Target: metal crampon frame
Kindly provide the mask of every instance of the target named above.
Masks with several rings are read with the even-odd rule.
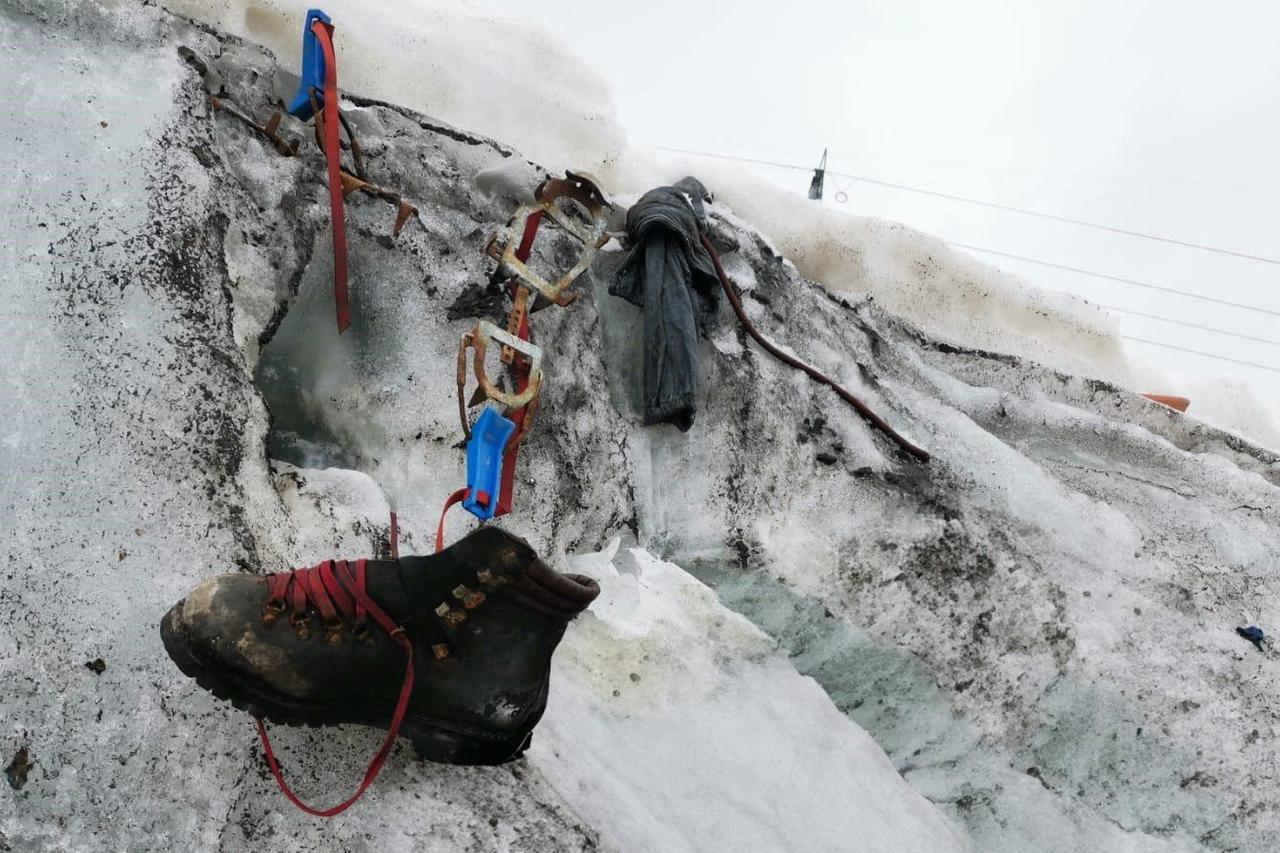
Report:
[[[543,384],[542,349],[530,342],[529,316],[532,311],[550,304],[569,306],[579,295],[569,288],[591,264],[597,252],[608,240],[606,210],[611,206],[593,178],[585,173],[568,171],[564,178],[548,178],[535,191],[535,204],[518,207],[505,229],[490,242],[486,252],[498,262],[498,276],[506,276],[512,303],[505,331],[484,320],[463,336],[459,351],[457,376],[459,413],[463,431],[470,437],[469,409],[489,401],[502,407],[517,428],[507,447],[503,476],[503,494],[499,503],[499,515],[509,510],[511,475],[518,444],[530,426]],[[553,281],[527,265],[539,227],[547,219],[582,245],[578,260],[571,268]],[[496,341],[501,347],[501,362],[513,367],[516,379],[515,392],[504,391],[488,374],[484,362],[489,343]],[[468,351],[473,351],[472,366],[477,386],[468,402],[466,398]]]
[[[457,378],[459,412],[464,431],[470,438],[470,429],[467,409],[491,400],[505,408],[506,412],[525,410],[527,419],[531,418],[542,384],[542,351],[540,347],[506,332],[488,321],[482,320],[470,331],[463,335],[458,355]],[[525,370],[523,386],[514,393],[504,391],[488,376],[485,364],[488,344],[496,339],[505,350],[510,349],[514,355],[518,353],[525,361],[522,366]],[[464,403],[467,378],[467,350],[473,350],[472,366],[477,380],[477,385],[469,401]]]

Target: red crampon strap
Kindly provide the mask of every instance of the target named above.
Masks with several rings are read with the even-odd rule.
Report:
[[[499,495],[494,518],[511,512],[513,500],[514,478],[520,441],[516,440],[509,443],[503,457]],[[530,256],[537,231],[544,215],[539,209],[528,216],[516,256],[521,262],[526,262]],[[529,366],[527,360],[521,359],[517,367],[517,394],[523,393],[528,386]],[[528,407],[522,407],[509,415],[515,426],[514,435],[518,437],[523,434]],[[529,340],[528,312],[526,311],[517,334],[521,340]],[[514,279],[508,284],[513,300],[520,284]]]
[[[469,495],[470,491],[468,487],[463,487],[450,495],[446,501],[441,513],[438,525],[435,546],[435,552],[438,553],[444,549],[445,518],[450,508],[466,499]]]
[[[394,622],[365,591],[366,560],[357,560],[354,574],[346,561],[328,561],[309,568],[268,576],[268,601],[282,608],[287,603],[292,605],[295,615],[305,615],[308,602],[318,609],[328,625],[337,621],[339,611],[357,626],[363,626],[366,615],[381,627],[406,654],[406,673],[386,738],[372,760],[357,790],[350,798],[328,809],[316,809],[303,802],[288,786],[270,744],[263,720],[258,718],[256,723],[268,765],[282,792],[300,810],[317,817],[332,817],[346,810],[362,796],[378,775],[397,737],[411,698],[414,680],[413,648],[403,629]]]
[[[829,377],[823,374],[814,367],[779,348],[760,332],[746,315],[740,300],[729,280],[714,246],[706,234],[700,234],[700,239],[712,262],[723,291],[740,323],[750,336],[764,349],[775,358],[785,364],[803,372],[816,382],[830,388],[868,422],[891,440],[904,452],[921,462],[927,463],[930,459],[930,454],[904,437],[854,395]]]
[[[348,264],[340,157],[338,90],[335,53],[332,41],[333,26],[316,19],[312,24],[312,29],[323,52],[325,67],[324,100],[324,145],[327,162],[333,232],[335,301],[339,334],[345,331],[351,323],[348,288]]]

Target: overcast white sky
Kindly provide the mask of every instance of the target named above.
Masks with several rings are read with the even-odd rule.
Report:
[[[614,86],[622,123],[635,141],[809,165],[829,146],[829,168],[1280,259],[1280,49],[1280,4],[1261,2],[957,2],[953,0],[712,2],[657,0],[627,6],[569,0],[489,0],[482,6],[499,13],[536,18],[565,39]],[[838,187],[848,191],[850,212],[895,219],[947,239],[1280,310],[1280,265],[1261,263],[1010,214],[836,178],[827,181],[828,204]],[[1095,301],[1280,341],[1280,318],[1007,260],[980,256],[1046,287],[1071,290]],[[1123,318],[1123,333],[1280,368],[1280,348],[1133,316]],[[1131,352],[1181,371],[1242,376],[1272,400],[1280,399],[1280,374],[1130,342]],[[809,177],[797,172],[751,167],[804,193]]]

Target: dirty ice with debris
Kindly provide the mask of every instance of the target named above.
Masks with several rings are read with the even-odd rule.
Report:
[[[199,689],[170,663],[157,638],[160,615],[199,581],[221,571],[269,572],[385,550],[389,510],[399,512],[403,552],[429,553],[439,506],[464,477],[452,373],[458,338],[480,318],[501,322],[504,297],[488,288],[487,241],[548,172],[587,169],[623,204],[690,167],[626,144],[601,82],[548,35],[512,41],[513,25],[464,4],[333,3],[346,111],[362,141],[370,174],[417,205],[420,218],[392,240],[386,202],[357,194],[347,200],[354,326],[336,334],[325,164],[304,125],[285,119],[301,154],[286,158],[209,97],[263,120],[296,65],[302,3],[0,2],[0,73],[6,141],[0,276],[0,534],[6,544],[0,591],[0,849],[439,850],[1266,851],[1280,848],[1277,658],[1235,628],[1280,625],[1280,455],[1239,419],[1230,432],[1141,398],[1112,323],[1100,309],[998,272],[898,224],[818,212],[722,168],[698,173],[715,190],[711,235],[757,327],[855,392],[934,457],[926,466],[905,458],[829,392],[771,359],[742,333],[727,308],[702,346],[699,416],[691,432],[641,427],[639,310],[606,292],[622,253],[608,248],[578,284],[581,300],[536,314],[535,335],[546,351],[547,385],[517,473],[518,509],[501,521],[558,567],[595,577],[603,594],[570,628],[555,657],[549,706],[525,758],[498,768],[424,764],[402,743],[360,804],[329,823],[297,813],[275,790],[248,718]],[[275,748],[305,796],[348,791],[382,738],[373,729],[278,730]],[[573,250],[551,238],[536,253],[552,264]]]

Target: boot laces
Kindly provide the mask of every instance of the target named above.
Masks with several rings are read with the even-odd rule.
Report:
[[[264,722],[260,717],[256,722],[267,762],[282,792],[299,809],[316,817],[331,817],[346,810],[360,798],[378,775],[397,737],[411,698],[414,679],[413,647],[405,632],[366,592],[366,560],[356,560],[354,571],[347,561],[326,561],[311,567],[267,576],[268,596],[264,612],[264,621],[270,622],[288,607],[292,610],[292,620],[296,628],[309,618],[308,604],[314,606],[322,615],[331,643],[341,630],[343,616],[352,623],[356,633],[366,630],[365,621],[370,618],[389,635],[406,655],[405,676],[385,740],[371,762],[356,792],[346,800],[328,809],[318,809],[304,803],[288,786],[270,744]],[[304,632],[299,628],[299,637],[305,639]]]
[[[357,560],[353,571],[350,562],[343,560],[329,560],[311,567],[267,576],[268,596],[264,609],[264,621],[270,623],[287,609],[291,610],[291,621],[302,639],[309,637],[310,606],[319,611],[326,631],[326,637],[332,645],[340,642],[344,616],[352,625],[355,637],[363,636],[367,630],[368,608],[364,602],[370,600],[365,593],[366,577],[366,560]]]

